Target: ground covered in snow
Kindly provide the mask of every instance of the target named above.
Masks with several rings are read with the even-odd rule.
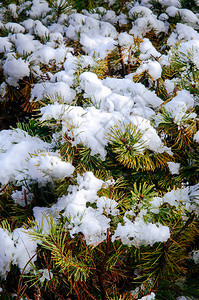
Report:
[[[90,2],[90,8],[76,1],[55,0],[51,1],[41,0],[21,1],[19,6],[15,1],[0,5],[0,97],[4,118],[2,122],[16,127],[0,131],[0,170],[1,198],[0,259],[1,293],[20,298],[24,292],[20,285],[12,285],[10,277],[14,277],[13,268],[17,269],[19,282],[26,275],[32,280],[23,296],[33,299],[34,293],[38,295],[38,281],[44,300],[54,294],[63,299],[72,295],[78,299],[107,299],[107,294],[114,299],[162,299],[164,294],[167,300],[173,294],[176,299],[195,299],[194,289],[189,293],[181,277],[187,268],[187,257],[198,273],[198,245],[199,181],[198,171],[199,157],[198,145],[199,141],[198,105],[199,97],[199,17],[197,3],[190,9],[186,8],[186,1],[172,0],[160,1],[119,1],[115,0]],[[15,110],[14,117],[18,122],[5,121],[6,109],[11,111],[17,104],[20,111],[18,118]],[[164,288],[171,278],[177,284],[171,295]],[[64,276],[63,287],[58,283]]]

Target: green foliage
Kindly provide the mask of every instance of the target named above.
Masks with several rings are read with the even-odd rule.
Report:
[[[51,7],[53,12],[55,16],[55,21],[59,21],[58,20],[62,13],[63,14],[71,14],[73,10],[75,5],[74,0],[48,0],[49,6]]]
[[[172,150],[185,152],[190,151],[190,149],[193,144],[193,137],[197,130],[197,121],[193,119],[190,118],[190,113],[184,115],[180,121],[180,125],[174,122],[174,121],[169,111],[163,110],[161,114],[161,120],[158,127],[159,132],[167,134],[167,145],[171,146]]]
[[[141,165],[146,167],[147,168],[147,160],[146,156],[143,155],[144,147],[144,142],[140,142],[142,135],[141,131],[140,131],[134,126],[130,123],[126,126],[123,122],[122,124],[116,125],[112,128],[111,127],[110,132],[107,136],[108,139],[110,144],[111,151],[115,154],[116,154],[116,158],[120,163],[129,168],[132,168],[139,169]],[[151,168],[149,167],[148,167],[149,170]]]
[[[35,223],[34,230],[30,233],[33,239],[38,240],[45,254],[43,256],[43,264],[47,265],[47,268],[53,272],[53,276],[50,280],[50,284],[53,286],[55,294],[58,294],[57,290],[61,290],[65,295],[70,295],[75,292],[76,296],[80,295],[86,299],[89,297],[96,299],[94,295],[98,289],[106,298],[106,293],[112,293],[113,289],[109,281],[111,276],[115,276],[119,283],[122,277],[125,276],[124,266],[120,261],[124,248],[121,243],[112,244],[109,232],[107,232],[107,241],[97,245],[86,245],[81,234],[78,235],[72,238],[66,228],[65,222],[70,223],[69,218],[63,218],[59,224],[54,223],[52,216],[48,216],[47,222],[49,227],[49,233],[43,231],[42,227]],[[31,280],[34,284],[38,281],[39,271],[31,275]],[[60,284],[60,276],[62,279],[62,290]],[[92,286],[92,281],[95,281],[95,287]],[[36,270],[39,270],[39,266],[36,266]],[[117,274],[118,268],[121,271]],[[120,265],[116,266],[119,261]]]
[[[51,252],[51,257],[54,263],[54,267],[57,268],[59,273],[64,274],[68,273],[68,277],[72,282],[79,281],[86,281],[90,271],[89,269],[90,259],[84,248],[78,241],[74,242],[70,237],[64,225],[65,224],[61,224],[57,225],[53,223],[53,219],[51,217],[49,221],[48,219],[48,224],[50,228],[50,232],[49,234],[42,231],[42,228],[38,227],[36,228],[34,233],[31,233],[34,239],[38,240],[39,238],[41,244],[43,248]]]
[[[177,82],[180,87],[189,91],[193,94],[197,96],[199,95],[199,75],[198,60],[199,54],[198,49],[193,47],[191,50],[187,50],[187,54],[184,53],[178,50],[178,45],[176,45],[171,56],[171,67],[174,71],[174,75],[178,74],[178,78],[179,78]]]
[[[139,268],[141,269],[141,276],[137,278],[138,282],[141,278],[141,277],[145,278],[146,282],[152,280],[152,284],[155,290],[157,289],[157,299],[175,299],[171,297],[179,294],[179,287],[183,294],[183,286],[180,287],[180,282],[183,282],[182,276],[185,276],[188,270],[187,267],[187,254],[190,243],[192,243],[198,234],[197,224],[194,216],[189,217],[185,224],[179,219],[175,216],[169,216],[168,220],[172,228],[172,232],[171,237],[167,242],[163,243],[159,243],[151,248],[147,248],[143,249],[141,256]]]
[[[167,153],[160,154],[152,153],[146,149],[145,149],[144,145],[145,143],[142,139],[143,133],[130,123],[126,125],[123,123],[116,125],[110,129],[110,133],[107,134],[107,138],[109,141],[109,149],[113,154],[114,159],[118,162],[125,167],[133,169],[137,172],[140,168],[143,171],[155,170],[157,168],[165,168],[166,162],[171,158]]]
[[[28,120],[28,123],[18,123],[16,124],[17,128],[21,129],[25,131],[31,136],[36,136],[40,138],[46,142],[50,142],[52,138],[52,135],[54,131],[48,126],[46,126],[34,118],[32,118]]]
[[[197,0],[182,0],[180,1],[181,3],[182,8],[189,9],[196,12],[199,10],[198,5],[198,4]]]

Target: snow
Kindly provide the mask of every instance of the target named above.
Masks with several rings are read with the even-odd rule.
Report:
[[[15,203],[20,205],[21,206],[25,207],[26,205],[26,204],[30,204],[32,201],[34,195],[33,193],[29,193],[27,189],[24,187],[22,187],[22,191],[16,190],[12,192],[11,196]],[[26,200],[25,202],[25,198],[26,196]],[[26,202],[27,200],[27,203]]]
[[[40,62],[44,64],[48,64],[51,60],[55,60],[57,63],[62,62],[63,62],[67,54],[67,48],[63,47],[65,46],[55,49],[53,47],[45,45],[43,47],[32,54],[31,59],[33,61],[35,60]]]
[[[24,273],[26,273],[32,269],[30,262],[27,266],[27,264],[29,260],[32,264],[33,263],[35,262],[37,258],[36,253],[37,246],[37,242],[32,240],[30,236],[28,234],[28,230],[26,230],[22,228],[18,228],[14,230],[13,235],[13,239],[15,243],[14,254],[14,258],[13,263],[18,265],[21,271],[25,270],[24,271]]]
[[[132,35],[129,35],[127,32],[123,32],[119,34],[118,37],[118,41],[120,46],[133,46],[134,44],[134,39]]]
[[[13,260],[13,256],[14,242],[11,235],[7,230],[2,230],[4,229],[0,228],[0,254],[1,252],[0,259],[0,276],[3,278],[5,278],[7,273],[10,269],[10,265],[12,260]]]
[[[159,212],[159,208],[163,203],[163,199],[160,197],[153,197],[151,201],[150,200],[151,208],[150,206],[150,211],[156,214],[160,213]]]
[[[164,202],[166,202],[170,204],[172,206],[176,206],[177,208],[180,204],[180,202],[187,203],[189,202],[189,188],[181,188],[183,189],[179,189],[173,190],[165,194],[163,198]]]
[[[167,152],[168,154],[172,154],[171,149],[163,145],[163,144],[160,138],[157,134],[156,130],[151,126],[150,121],[140,116],[129,117],[131,121],[143,134],[140,140],[144,142],[144,147],[153,151],[160,153]]]
[[[161,77],[162,69],[160,63],[156,61],[148,60],[147,62],[143,62],[137,70],[136,69],[135,75],[140,74],[143,72],[148,71],[149,75],[151,76],[153,80],[156,80]]]
[[[29,136],[27,133],[22,130],[16,129],[18,130],[4,130],[0,132],[0,176],[0,180],[1,184],[5,184],[12,180],[18,182],[26,179],[36,180],[40,181],[40,185],[44,185],[49,182],[53,179],[68,177],[73,173],[74,167],[70,164],[61,160],[59,157],[58,153],[46,153],[48,150],[50,145],[44,142],[38,138]]]
[[[110,127],[114,125],[115,121],[119,119],[119,113],[110,114],[109,112],[99,110],[94,107],[89,107],[85,110],[80,107],[67,106],[63,106],[56,103],[54,108],[52,105],[41,108],[41,111],[43,115],[40,120],[43,121],[53,118],[56,120],[62,120],[62,131],[67,132],[70,137],[74,139],[72,142],[73,146],[75,146],[79,144],[83,144],[91,149],[91,155],[100,154],[101,158],[104,159],[106,154],[105,146],[108,142],[105,138],[105,132],[107,132]]]
[[[38,41],[36,39],[35,41],[33,36],[29,34],[24,34],[20,33],[10,36],[10,39],[14,44],[18,53],[22,55],[25,54],[29,54],[37,50],[37,49],[42,47],[41,43]]]
[[[155,48],[152,44],[150,40],[148,38],[144,38],[142,42],[140,44],[140,49],[141,55],[140,53],[139,58],[142,60],[146,60],[152,57],[160,57],[161,55]]]
[[[113,240],[120,238],[123,244],[126,244],[130,246],[133,245],[137,247],[139,247],[143,245],[152,245],[157,242],[164,242],[168,240],[170,236],[169,228],[160,224],[145,223],[143,220],[139,219],[134,221],[135,222],[130,221],[127,217],[124,217],[124,226],[120,223],[119,223],[115,232],[113,236]]]
[[[5,61],[4,66],[4,74],[7,78],[7,82],[11,85],[16,86],[18,85],[18,80],[22,79],[26,76],[29,76],[30,74],[29,63],[25,61],[21,58],[17,59],[13,57],[14,58],[9,59],[9,58]]]
[[[153,197],[151,201],[150,200],[150,205],[149,209],[152,213],[157,214],[160,212],[161,207],[164,203],[168,203],[170,205],[180,209],[185,209],[185,211],[193,212],[194,211],[197,215],[199,212],[198,206],[199,204],[199,188],[198,183],[197,185],[189,187],[177,188],[165,193],[163,197]]]
[[[128,96],[132,98],[134,103],[135,103],[135,107],[140,107],[144,108],[143,110],[147,107],[157,108],[159,106],[164,102],[153,92],[152,92],[146,88],[143,84],[139,83],[135,83],[133,82],[131,76],[126,75],[125,79],[114,78],[110,78],[108,77],[102,81],[103,84],[108,87],[116,93],[121,95]]]
[[[111,127],[118,123],[118,121],[124,120],[128,123],[129,121],[139,129],[143,134],[141,140],[145,142],[144,147],[156,152],[161,153],[165,152],[171,153],[170,149],[162,144],[161,140],[157,134],[155,129],[151,126],[149,120],[139,116],[129,116],[127,121],[119,112],[112,112],[112,114],[106,111],[102,111],[94,107],[90,107],[83,109],[79,107],[75,107],[71,106],[69,107],[56,103],[53,105],[49,105],[41,108],[42,115],[41,120],[42,121],[50,120],[52,118],[56,120],[62,120],[62,131],[67,133],[70,137],[74,139],[72,142],[73,145],[81,144],[82,143],[91,149],[91,155],[100,154],[101,158],[104,159],[106,154],[104,147],[109,142],[105,138],[106,133],[108,132]]]
[[[179,296],[181,297],[177,297],[177,300],[191,300],[191,298],[189,297],[183,296]]]
[[[16,23],[10,22],[9,22],[5,24],[5,28],[8,30],[9,30],[13,33],[21,33],[19,32],[23,33],[25,32],[25,28],[21,25]]]
[[[77,186],[69,186],[67,196],[62,196],[50,209],[53,215],[61,210],[64,211],[63,216],[67,216],[68,222],[66,225],[70,232],[71,237],[72,237],[79,232],[82,232],[87,244],[96,246],[99,243],[106,239],[106,233],[110,226],[111,216],[115,216],[118,214],[117,203],[113,200],[103,197],[97,196],[97,191],[102,187],[104,182],[96,178],[91,172],[86,172],[82,177],[78,174],[77,179]],[[145,223],[142,219],[138,218],[133,222],[132,222],[125,216],[123,222],[119,223],[113,236],[113,241],[116,239],[120,239],[125,244],[132,245],[132,244],[138,247],[142,245],[152,245],[158,241],[166,241],[170,236],[169,228],[160,224]],[[42,222],[42,212],[48,214],[48,211],[43,208],[34,208],[34,215],[38,224]],[[89,204],[96,203],[96,207],[95,209],[87,205]],[[45,220],[45,227],[48,231],[48,226]]]
[[[0,53],[3,53],[4,51],[9,52],[11,50],[12,46],[12,44],[10,43],[8,38],[6,37],[0,37]]]
[[[32,3],[33,3],[31,8],[28,12],[27,10],[27,15],[34,19],[35,18],[44,17],[50,10],[50,9],[47,2],[44,0],[33,0]]]
[[[93,18],[81,15],[82,14],[71,14],[69,18],[69,22],[70,24],[66,31],[66,36],[73,40],[78,40],[78,36],[79,34],[79,39],[84,51],[89,54],[94,54],[100,58],[105,58],[107,54],[107,51],[110,51],[114,49],[115,40],[117,36],[116,30],[114,26],[107,22],[99,21]]]
[[[32,268],[30,264],[27,264],[30,260],[33,264],[36,259],[36,253],[37,243],[30,238],[27,234],[27,230],[20,228],[15,229],[13,233],[8,232],[6,229],[4,230],[0,227],[0,254],[1,252],[0,261],[0,275],[4,280],[10,269],[11,263],[17,264],[22,272],[26,273]]]
[[[194,251],[194,249],[191,254],[191,258],[194,260],[195,264],[199,264],[199,250]]]
[[[169,169],[172,175],[173,174],[179,174],[180,167],[180,163],[168,162],[167,162]]]
[[[35,99],[35,101],[41,100],[44,98],[50,98],[54,103],[53,99],[59,98],[60,97],[64,103],[71,103],[75,98],[76,93],[75,92],[73,89],[71,89],[67,83],[62,81],[58,81],[60,82],[53,82],[55,83],[48,82],[44,83],[46,84],[40,83],[35,84],[35,85],[31,92],[31,99]]]
[[[180,9],[179,12],[180,10],[180,15],[182,19],[182,21],[189,24],[192,23],[190,24],[194,23],[199,24],[199,20],[198,18],[191,10],[187,9]]]
[[[165,86],[168,94],[171,95],[173,93],[175,86],[175,80],[171,80],[167,79],[165,81]]]
[[[0,164],[0,181],[3,185],[12,180],[17,180],[17,174],[20,181],[24,176],[19,172],[27,167],[27,161],[23,159],[28,158],[29,153],[33,153],[45,148],[47,149],[48,145],[39,139],[30,137],[27,133],[21,130],[17,129],[18,130],[10,130],[8,131],[4,130],[0,132],[0,147],[1,151],[0,156],[1,157]]]
[[[188,54],[188,50],[189,52],[190,50],[196,48],[194,49],[198,49],[199,47],[199,40],[197,39],[192,39],[188,41],[181,44],[179,48],[179,51],[185,54]]]
[[[199,35],[197,31],[195,29],[188,25],[187,24],[177,23],[174,32],[173,31],[168,39],[167,44],[171,46],[175,46],[176,43],[180,41],[181,42],[193,40],[197,40],[199,39]]]
[[[101,198],[97,196],[97,191],[102,187],[103,181],[96,178],[91,172],[83,173],[83,176],[77,175],[77,186],[69,186],[68,190],[69,194],[58,199],[57,203],[51,207],[52,214],[61,210],[64,211],[63,216],[67,216],[70,222],[66,226],[69,230],[72,238],[78,232],[83,232],[87,244],[95,245],[103,241],[106,237],[106,233],[109,226],[110,219],[103,214],[104,209],[107,215],[113,214],[113,215],[117,214],[117,208],[116,210],[117,203],[109,198],[108,202],[102,196]],[[36,220],[37,221],[41,222],[41,217],[40,210],[41,209],[37,208],[35,216]],[[87,206],[88,202],[89,204],[96,203],[97,209],[92,208],[91,206]],[[48,230],[47,225],[46,228]],[[35,207],[34,210],[35,213]]]
[[[22,22],[23,27],[26,29],[27,32],[28,30],[31,35],[34,31],[33,30],[35,22],[34,20],[30,18],[31,19],[27,19]]]
[[[180,10],[176,7],[172,5],[170,6],[166,9],[166,13],[171,17],[175,17],[178,13],[179,15]]]
[[[27,170],[28,171],[24,170],[25,177],[30,178],[33,180],[37,181],[41,185],[46,185],[47,182],[51,182],[54,178],[54,180],[59,179],[63,179],[66,177],[70,177],[74,171],[74,167],[69,163],[61,160],[57,153],[49,153],[41,152],[37,155],[31,155],[30,153],[30,158],[28,158]]]
[[[152,292],[150,295],[144,296],[141,298],[139,299],[142,300],[155,300],[155,294]]]
[[[178,35],[178,39],[180,40],[184,40],[189,41],[191,39],[195,39],[196,41],[199,37],[199,36],[198,32],[191,27],[185,24],[179,23],[177,23],[176,26],[176,31]]]
[[[17,10],[17,6],[13,3],[8,5],[9,10],[14,18],[17,18],[18,17]]]
[[[194,140],[199,143],[199,131],[197,131],[194,136]]]
[[[34,23],[34,32],[38,37],[43,38],[41,37],[45,37],[47,38],[49,34],[49,32],[48,28],[41,23],[41,21],[37,20]]]
[[[186,90],[182,90],[177,92],[177,96],[176,96],[170,101],[163,106],[166,108],[166,109],[170,114],[176,124],[180,125],[180,124],[183,119],[183,118],[187,118],[192,119],[196,117],[196,114],[194,113],[189,113],[188,115],[187,111],[194,107],[194,99],[192,95],[187,91]]]
[[[41,274],[42,275],[39,280],[41,281],[39,282],[44,282],[46,280],[51,280],[53,277],[53,273],[51,272],[47,269],[40,269],[38,270],[39,274]]]
[[[42,228],[42,230],[45,234],[46,233],[50,232],[50,221],[49,212],[49,208],[44,207],[40,207],[36,206],[33,209],[33,214],[35,221],[36,227]]]
[[[156,33],[163,32],[167,32],[167,28],[163,21],[158,20],[156,15],[154,15],[150,9],[144,6],[140,5],[135,5],[129,12],[129,17],[133,20],[136,16],[136,20],[132,22],[133,26],[129,33],[139,37],[143,37],[146,33],[153,29]]]
[[[166,242],[170,237],[170,228],[159,223],[153,223],[151,217],[160,213],[164,203],[182,211],[182,218],[186,219],[186,212],[199,214],[199,186],[172,187],[158,194],[150,199],[148,204],[136,214],[134,205],[122,215],[120,204],[110,196],[99,196],[99,190],[112,188],[116,183],[117,178],[105,181],[97,178],[93,173],[85,170],[80,173],[71,163],[61,157],[58,148],[66,142],[64,135],[70,138],[71,146],[78,150],[79,144],[90,149],[91,156],[97,155],[102,161],[107,159],[108,134],[113,126],[123,123],[125,126],[130,124],[141,132],[143,145],[140,151],[142,154],[147,149],[150,154],[165,153],[172,155],[171,148],[164,143],[167,137],[160,136],[157,126],[162,119],[162,107],[172,118],[174,123],[180,126],[197,118],[194,108],[198,105],[196,97],[185,89],[174,91],[178,81],[177,76],[163,81],[169,98],[165,103],[155,91],[165,66],[169,66],[174,46],[184,55],[188,65],[190,52],[195,71],[199,69],[199,50],[198,15],[187,9],[182,8],[179,0],[158,0],[164,9],[159,17],[151,10],[152,4],[147,0],[126,3],[126,13],[116,14],[113,10],[100,7],[89,11],[85,10],[79,13],[62,14],[57,21],[53,10],[45,0],[34,0],[25,2],[19,6],[13,3],[9,5],[10,14],[16,19],[25,13],[28,18],[20,23],[10,22],[4,24],[0,20],[0,29],[10,32],[0,37],[1,68],[6,81],[0,83],[0,102],[5,95],[9,85],[17,90],[21,89],[20,80],[32,76],[33,80],[30,86],[30,101],[46,104],[39,109],[38,119],[45,124],[51,124],[51,129],[59,121],[59,129],[53,135],[52,141],[48,143],[36,136],[33,137],[21,129],[0,130],[0,184],[5,185],[11,182],[15,185],[10,195],[16,206],[24,206],[31,204],[34,198],[31,187],[35,183],[42,188],[57,181],[70,177],[72,183],[67,187],[67,192],[58,198],[51,207],[33,207],[34,220],[47,234],[50,229],[50,216],[56,224],[59,220],[60,214],[68,220],[64,225],[72,238],[81,232],[87,244],[94,247],[107,239],[107,231],[111,232],[112,241],[119,240],[125,245],[138,247],[152,245],[158,242]],[[32,268],[28,261],[35,262],[37,258],[36,253],[37,245],[41,242],[30,239],[29,230],[20,227],[15,229],[12,233],[5,229],[0,228],[0,275],[4,280],[12,264],[16,264],[22,271],[26,265],[25,272],[29,272]],[[112,75],[108,70],[104,70],[104,79],[93,71],[102,62],[107,63],[107,54],[113,54],[113,50],[118,51],[118,44],[121,48],[126,69],[130,58],[132,69],[126,71],[125,76]],[[167,172],[175,178],[184,167],[181,161],[167,161]],[[162,33],[168,34],[167,44],[158,49],[149,38],[152,29],[159,39]],[[147,71],[149,86],[134,82],[134,76]],[[48,269],[40,269],[40,283],[50,279]],[[169,30],[169,19],[178,15],[182,18],[173,28]],[[196,146],[199,141],[199,128],[192,137]],[[198,264],[198,249],[191,254],[194,262]],[[155,293],[140,298],[144,300],[155,299]],[[116,72],[121,68],[121,60],[117,61]],[[79,105],[78,99],[85,99],[85,104]],[[106,2],[112,5],[117,1],[110,0]],[[112,221],[116,222],[114,229],[111,227]],[[165,53],[164,46],[171,47]]]

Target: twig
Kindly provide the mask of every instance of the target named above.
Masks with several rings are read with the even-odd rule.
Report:
[[[127,63],[127,74],[129,75],[130,74],[130,70],[131,56],[132,45],[130,45],[129,50],[128,58]]]
[[[101,265],[101,266],[103,269],[109,257],[110,248],[110,244],[111,240],[110,236],[109,227],[107,230],[107,240],[106,247],[106,251],[103,261]]]
[[[27,215],[28,216],[29,216],[29,212],[27,200],[27,196],[26,189],[24,189],[24,196],[25,204]]]
[[[56,291],[55,285],[53,280],[52,279],[50,270],[46,257],[44,252],[43,251],[43,255],[46,265],[47,269],[49,274],[50,282],[52,285],[52,287],[50,287],[52,292],[58,296],[60,298],[64,300],[65,298],[63,297],[57,292]]]
[[[94,267],[96,267],[94,260],[92,256],[88,247],[83,239],[82,235],[80,235],[80,237],[85,247],[92,262]]]
[[[37,291],[37,295],[35,295],[36,299],[37,300],[42,300],[42,298],[41,291],[39,287],[38,282],[36,282]]]
[[[75,283],[74,285],[72,281],[69,276],[68,274],[68,280],[71,284],[76,294],[78,300],[81,300],[78,289],[75,287]]]
[[[11,182],[9,181],[5,186],[0,189],[0,193],[4,191]]]
[[[180,230],[177,235],[176,240],[171,239],[171,238],[166,242],[164,243],[164,247],[166,250],[170,248],[173,243],[178,241],[178,239],[183,231],[187,229],[189,225],[193,222],[195,217],[196,217],[195,212],[186,222],[185,224]]]
[[[79,296],[79,298],[77,298],[81,300],[82,299],[82,293],[79,291],[78,283],[77,282],[76,283],[74,283],[75,288],[76,287],[76,291],[78,292],[76,293],[77,297]],[[77,294],[77,293],[79,293]]]
[[[122,50],[120,45],[118,44],[117,48],[118,46],[118,48],[120,59],[122,65],[123,75],[125,75],[125,66],[123,58]]]
[[[105,291],[103,276],[106,271],[105,270],[105,265],[109,257],[110,249],[110,244],[111,240],[110,236],[109,229],[107,229],[107,235],[106,252],[104,258],[102,262],[97,271],[98,278],[100,286],[101,294],[103,300],[105,300],[107,299],[106,290]]]
[[[79,283],[81,287],[88,295],[91,299],[96,300],[97,300],[88,290],[85,286],[85,285],[80,282]]]
[[[24,272],[26,268],[30,262],[40,251],[39,249],[28,261],[24,267],[21,274],[18,284],[17,296],[16,300],[20,300],[19,295],[20,295],[21,287],[22,277]]]
[[[31,300],[26,293],[25,295],[27,299],[27,300]]]

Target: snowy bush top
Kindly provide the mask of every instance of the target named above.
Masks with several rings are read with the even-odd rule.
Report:
[[[96,3],[92,9],[80,9],[71,2],[39,0],[20,0],[19,5],[13,2],[6,7],[0,6],[0,73],[0,101],[10,101],[13,94],[25,99],[24,111],[29,107],[34,107],[36,116],[32,117],[33,123],[19,127],[0,131],[0,172],[1,196],[5,198],[4,189],[11,185],[8,198],[14,206],[24,210],[30,207],[33,223],[24,229],[22,224],[10,231],[6,228],[0,228],[0,276],[5,279],[12,265],[17,265],[21,272],[29,273],[37,261],[37,247],[45,243],[38,239],[31,239],[30,236],[39,231],[45,235],[51,234],[51,224],[61,224],[72,240],[81,235],[86,245],[94,248],[111,238],[112,243],[120,242],[123,246],[131,248],[156,247],[157,243],[169,248],[179,222],[182,229],[198,218],[199,195],[198,168],[199,157],[198,150],[199,137],[198,114],[199,86],[199,21],[198,14],[184,7],[182,1],[175,0],[157,1],[128,1],[118,10],[118,1],[113,0],[105,1],[98,7]],[[47,268],[39,270],[41,274],[40,282],[51,281],[52,273],[47,273]],[[155,294],[152,292],[140,299],[155,299]],[[192,258],[198,262],[195,251]],[[171,211],[171,220],[167,215]]]

